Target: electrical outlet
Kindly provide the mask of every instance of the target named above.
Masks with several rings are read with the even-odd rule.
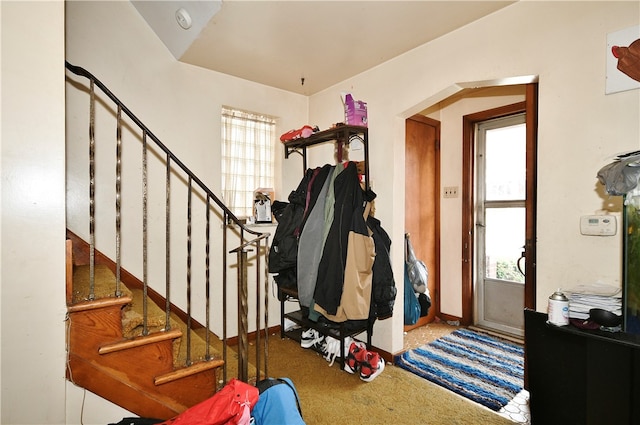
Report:
[[[458,196],[458,187],[456,186],[447,186],[449,187],[444,187],[443,197],[446,198],[457,198]]]

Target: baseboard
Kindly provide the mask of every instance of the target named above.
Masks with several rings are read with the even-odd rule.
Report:
[[[426,316],[420,317],[416,323],[412,325],[404,325],[404,332],[407,332],[425,325],[433,321],[434,320],[430,319],[428,315]]]
[[[519,344],[524,345],[524,339],[513,335],[502,333],[495,331],[475,326],[468,326],[468,329],[484,333],[503,339]]]

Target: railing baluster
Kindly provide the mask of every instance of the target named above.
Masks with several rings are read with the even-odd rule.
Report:
[[[147,135],[146,131],[143,131],[142,150],[142,177],[143,181],[142,188],[142,198],[143,226],[142,233],[143,241],[142,245],[143,255],[143,314],[144,318],[143,335],[148,335],[148,324],[147,320],[148,312],[148,256],[147,245],[148,241],[147,236],[147,226],[148,212],[147,208],[148,196],[147,151]]]
[[[265,377],[269,377],[268,368],[268,345],[269,335],[268,337],[269,329],[269,283],[268,262],[269,240],[268,235],[265,239],[264,256],[265,260],[264,271],[264,326],[265,331],[264,350],[264,369]]]
[[[94,80],[90,79],[90,102],[89,135],[89,223],[90,245],[89,249],[90,277],[88,300],[95,300],[95,93]]]
[[[248,309],[247,300],[248,296],[247,281],[247,269],[246,265],[247,259],[247,252],[245,248],[237,249],[238,267],[238,316],[238,379],[243,382],[248,382],[248,325],[247,321],[248,317]]]
[[[191,249],[192,205],[192,180],[190,176],[188,180],[187,209],[187,333],[186,337],[187,341],[187,365],[191,365],[191,288]]]
[[[210,208],[211,210],[210,201],[210,196],[207,194],[206,211],[205,250],[205,310],[205,328],[206,326],[205,341],[206,346],[205,355],[206,360],[211,360],[210,349]]]
[[[223,326],[223,359],[225,366],[228,362],[227,345],[227,330],[228,326],[227,315],[227,257],[227,244],[229,225],[229,215],[225,212],[223,216],[223,226],[222,261],[222,292],[223,302],[222,306]],[[223,382],[227,383],[227,367],[224,367],[223,372]]]
[[[116,219],[115,223],[116,229],[116,280],[115,284],[116,290],[116,296],[120,296],[121,264],[121,173],[122,139],[121,135],[122,131],[122,110],[121,105],[118,105],[117,112],[116,141],[116,178],[115,182],[116,188]]]
[[[171,280],[170,273],[170,242],[171,228],[170,224],[171,220],[170,207],[171,157],[167,154],[166,163],[165,192],[165,274],[165,329],[171,329],[170,314],[171,310],[170,291],[171,287],[170,284]]]
[[[260,377],[260,361],[261,353],[260,355],[261,339],[260,331],[261,327],[261,298],[260,300],[261,289],[259,283],[256,286],[256,353],[256,371],[258,379],[259,381]],[[256,265],[255,269],[256,275],[256,282],[260,282],[260,251],[261,241],[257,239],[254,243],[256,250]]]

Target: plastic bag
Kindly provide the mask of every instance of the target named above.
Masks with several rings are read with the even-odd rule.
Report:
[[[405,234],[405,261],[409,280],[413,287],[414,292],[419,293],[427,293],[428,289],[428,271],[424,262],[417,259],[408,234]]]

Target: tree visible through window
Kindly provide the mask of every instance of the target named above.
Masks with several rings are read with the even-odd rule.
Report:
[[[274,182],[275,118],[266,115],[239,110],[223,106],[221,115],[222,119],[221,155],[222,161],[222,194],[225,203],[237,217],[248,217],[253,215],[253,193],[256,188],[274,188]]]

